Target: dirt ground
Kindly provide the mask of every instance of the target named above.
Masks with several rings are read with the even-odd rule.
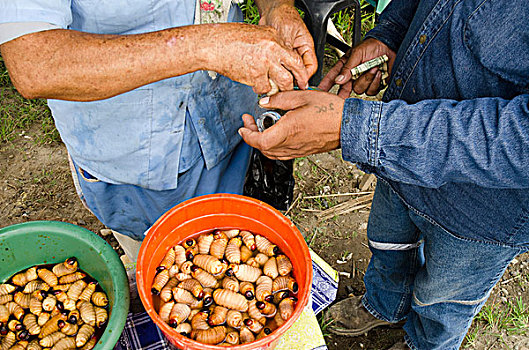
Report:
[[[359,192],[358,186],[363,174],[352,165],[342,160],[339,151],[297,160],[295,168],[296,184],[295,195],[296,200],[287,214],[298,226],[305,236],[312,249],[339,271],[349,273],[351,277],[341,276],[339,298],[343,298],[350,292],[360,296],[364,290],[362,278],[370,257],[366,236],[366,229],[369,212],[367,207],[349,213],[336,215],[326,220],[320,220],[322,215],[339,203],[358,197],[357,193],[337,196],[337,194]],[[105,227],[82,206],[76,194],[70,175],[65,147],[60,143],[39,146],[35,141],[41,132],[37,124],[29,130],[19,134],[14,141],[0,144],[0,227],[33,220],[54,220],[68,222],[82,226],[98,233]],[[529,255],[521,255],[509,268],[499,285],[494,290],[487,305],[500,306],[519,296],[523,298],[525,305],[529,305],[528,286]],[[349,338],[327,335],[326,340],[330,350],[361,349],[386,349],[402,338],[404,332],[399,329],[379,329],[361,337]],[[529,349],[529,341],[526,335],[507,334],[505,330],[495,330],[479,322],[471,330],[476,336],[465,346],[470,349]],[[110,236],[104,236],[105,240],[121,253],[116,241]],[[337,262],[348,258],[344,265]],[[309,196],[321,196],[318,198],[305,198]],[[368,190],[373,191],[374,184]]]

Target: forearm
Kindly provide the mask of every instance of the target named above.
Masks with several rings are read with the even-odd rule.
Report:
[[[491,188],[529,188],[529,101],[529,95],[521,95],[510,101],[497,98],[482,98],[458,102],[450,100],[426,100],[413,105],[397,100],[386,103],[348,99],[344,108],[341,133],[341,142],[344,159],[360,164],[378,174],[392,180],[427,187],[439,187],[448,182],[468,182]]]
[[[211,69],[211,62],[216,48],[209,47],[207,43],[219,41],[210,39],[215,30],[211,25],[172,28],[156,32],[134,35],[107,35],[91,34],[61,29],[29,34],[1,45],[1,52],[15,87],[27,98],[46,98],[81,101],[97,100],[107,98],[159,80],[188,73],[202,69]]]

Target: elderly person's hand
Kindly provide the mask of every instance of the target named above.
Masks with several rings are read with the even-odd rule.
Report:
[[[336,84],[340,84],[338,95],[343,98],[348,98],[353,90],[358,94],[366,93],[368,95],[375,95],[379,92],[382,74],[380,70],[376,67],[364,73],[357,80],[352,81],[351,69],[362,63],[385,54],[389,57],[388,66],[388,73],[390,74],[396,55],[390,48],[383,43],[373,38],[369,38],[347,52],[335,65],[322,80],[318,87],[324,91],[328,91]]]
[[[240,134],[249,145],[258,149],[269,158],[284,160],[332,150],[338,148],[340,144],[340,133],[344,99],[326,92],[308,90],[310,91],[294,91],[282,92],[270,97],[261,98],[260,105],[265,108],[289,110],[276,124],[263,132],[259,132],[252,116],[243,114],[244,127],[238,130]]]
[[[267,25],[276,29],[280,38],[285,46],[295,50],[302,58],[309,77],[313,75],[317,69],[317,58],[315,52],[313,39],[295,7],[288,1],[269,2],[269,7],[264,6],[259,23],[261,25]],[[308,85],[308,79],[306,80],[297,80],[298,87],[305,89]]]
[[[213,46],[213,50],[202,48],[207,61],[203,68],[213,70],[234,80],[253,87],[254,91],[259,94],[268,93],[272,88],[270,80],[276,83],[280,90],[292,90],[294,86],[294,80],[307,84],[309,76],[301,57],[297,52],[285,46],[275,29],[269,26],[258,26],[234,23],[213,24],[217,29],[214,35],[208,39]]]

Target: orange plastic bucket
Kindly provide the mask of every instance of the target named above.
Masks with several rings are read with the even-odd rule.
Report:
[[[293,274],[299,285],[298,302],[291,318],[287,322],[267,336],[251,343],[234,346],[235,349],[244,350],[273,349],[279,339],[292,325],[299,317],[309,300],[312,281],[312,263],[308,248],[300,232],[291,221],[274,208],[258,200],[234,194],[214,194],[194,198],[178,205],[170,210],[157,220],[155,224],[150,228],[146,237],[141,246],[137,263],[137,284],[140,297],[147,312],[171,343],[183,350],[194,349],[224,349],[224,347],[200,343],[179,334],[159,317],[154,308],[152,296],[150,290],[157,268],[169,248],[185,240],[186,238],[217,229],[226,229],[235,228],[249,231],[263,235],[279,246],[282,251],[291,259],[293,266]]]

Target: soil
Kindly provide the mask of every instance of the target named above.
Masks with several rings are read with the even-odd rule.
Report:
[[[370,257],[366,236],[367,221],[369,213],[368,207],[323,221],[318,220],[318,213],[357,196],[353,195],[333,196],[339,194],[358,192],[358,184],[364,174],[351,164],[342,160],[339,151],[329,153],[307,157],[296,161],[295,172],[297,183],[294,196],[297,200],[287,214],[303,232],[312,249],[338,271],[349,273],[351,277],[341,276],[338,299],[344,298],[350,292],[360,296],[364,291],[362,278]],[[101,231],[104,227],[79,201],[72,182],[65,148],[62,143],[40,144],[35,142],[43,131],[35,124],[28,130],[20,133],[12,142],[0,144],[0,227],[35,220],[54,220],[72,223],[86,228],[101,235]],[[525,306],[529,304],[527,288],[529,257],[526,253],[511,265],[500,283],[493,291],[488,304],[505,305],[509,298],[522,296]],[[350,338],[327,335],[326,341],[330,350],[359,349],[386,349],[403,338],[404,332],[400,329],[381,328],[359,337]],[[499,336],[477,323],[475,327],[477,339],[465,345],[470,349],[529,349],[529,341],[527,336],[510,335],[501,331]],[[111,234],[102,237],[122,255],[121,250]],[[336,261],[347,257],[351,258],[344,265]],[[307,199],[306,196],[324,196],[316,199]],[[374,183],[368,190],[373,191]]]

